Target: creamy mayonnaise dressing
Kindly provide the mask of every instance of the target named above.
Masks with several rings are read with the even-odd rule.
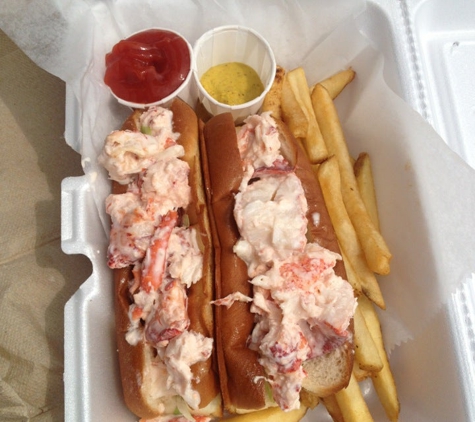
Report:
[[[106,211],[111,217],[111,223],[110,240],[108,252],[108,263],[111,268],[123,268],[135,263],[143,258],[148,247],[156,225],[155,219],[150,216],[143,207],[139,196],[132,192],[128,192],[121,195],[109,195],[106,200]]]
[[[187,206],[190,200],[191,191],[188,182],[189,167],[186,162],[175,157],[168,159],[162,159],[153,164],[144,171],[141,180],[142,200],[146,205],[149,212],[165,215],[168,211],[179,208],[183,208]]]
[[[174,229],[170,238],[167,251],[168,257],[168,266],[167,270],[173,279],[180,279],[183,284],[188,288],[202,278],[203,261],[203,257],[199,249],[195,230],[182,227]]]
[[[290,172],[283,175],[264,175],[258,180],[247,186],[236,195],[235,200],[234,215],[242,237],[234,247],[235,253],[248,264],[248,276],[253,277],[264,270],[275,261],[284,259],[290,256],[294,251],[303,249],[306,243],[307,220],[305,216],[307,209],[305,197],[300,181],[294,173]]]
[[[199,394],[191,387],[192,375],[190,367],[194,364],[209,358],[212,351],[212,344],[213,340],[197,333],[187,331],[171,340],[169,345],[165,350],[164,361],[169,369],[169,376],[167,385],[178,392],[192,408],[197,408],[200,401]]]
[[[334,267],[340,256],[314,243],[307,243],[306,235],[308,206],[301,182],[280,153],[280,142],[276,124],[267,112],[261,116],[255,115],[248,118],[238,134],[238,140],[245,178],[236,197],[234,213],[241,237],[234,247],[235,253],[246,262],[254,291],[251,307],[257,322],[249,340],[249,347],[260,353],[260,362],[266,370],[266,379],[272,387],[274,399],[283,410],[291,410],[299,407],[299,395],[305,374],[302,364],[307,360],[328,352],[347,339],[350,334],[347,330],[356,306],[356,301],[350,284],[335,274]],[[234,301],[247,299],[231,295],[216,302],[230,307]],[[319,215],[315,214],[311,216],[314,223],[319,221]]]
[[[241,183],[241,190],[244,190],[256,169],[265,168],[276,167],[279,163],[283,163],[284,159],[280,153],[280,146],[279,133],[272,118],[269,113],[263,113],[261,116],[257,115],[252,115],[247,118],[246,124],[242,126],[238,134],[238,146],[241,157],[244,173],[243,179]]]
[[[188,178],[190,170],[188,164],[179,158],[184,155],[183,147],[175,142],[180,134],[173,132],[173,115],[171,111],[160,107],[152,107],[141,115],[140,124],[144,133],[128,131],[113,131],[107,138],[99,161],[108,171],[111,179],[127,186],[127,193],[109,195],[106,201],[106,211],[111,217],[110,243],[108,249],[108,263],[111,268],[133,267],[134,280],[130,283],[129,288],[133,301],[129,308],[130,325],[125,337],[132,346],[144,340],[156,348],[157,358],[151,376],[156,397],[181,396],[191,409],[199,408],[200,394],[192,387],[193,376],[190,367],[198,362],[207,360],[211,354],[213,340],[202,335],[188,330],[190,323],[187,310],[187,289],[202,277],[203,258],[198,243],[195,228],[180,225],[179,210],[185,209],[190,202],[191,194]]]

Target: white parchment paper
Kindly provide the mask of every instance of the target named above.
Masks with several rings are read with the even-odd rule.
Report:
[[[107,133],[120,125],[130,110],[117,104],[102,81],[105,55],[115,43],[132,32],[154,26],[165,27],[179,31],[192,43],[205,31],[215,26],[227,24],[239,24],[251,27],[266,37],[273,49],[278,63],[288,69],[303,65],[310,85],[350,65],[357,71],[357,77],[336,101],[351,153],[356,157],[362,151],[368,152],[372,159],[383,233],[394,256],[391,274],[380,279],[388,310],[382,315],[386,343],[389,349],[415,338],[444,304],[455,289],[475,272],[475,172],[452,152],[428,124],[388,87],[383,78],[384,55],[372,48],[370,42],[359,33],[353,18],[365,10],[365,1],[293,1],[275,0],[262,2],[250,1],[138,1],[126,0],[106,1],[78,0],[74,2],[10,0],[0,14],[0,25],[37,64],[66,81],[73,91],[78,102],[79,138],[67,140],[82,155],[84,168],[94,192],[97,208],[90,211],[100,215],[103,223],[89,229],[107,231],[102,203],[109,190],[109,184],[103,171],[97,166],[96,159]]]

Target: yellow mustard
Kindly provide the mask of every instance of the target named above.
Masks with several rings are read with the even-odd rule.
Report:
[[[264,90],[264,86],[257,73],[253,68],[243,63],[237,62],[230,62],[211,67],[201,77],[200,82],[208,93],[219,102],[229,105],[239,105],[251,101],[260,95]]]

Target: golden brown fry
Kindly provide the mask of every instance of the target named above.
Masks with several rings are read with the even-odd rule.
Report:
[[[381,292],[379,284],[373,272],[369,270],[365,258],[360,241],[344,204],[342,192],[339,167],[336,157],[332,156],[319,166],[317,175],[328,211],[342,252],[356,274],[359,280],[363,293],[366,295],[380,307],[384,309],[385,305],[384,299]]]
[[[358,306],[361,310],[367,324],[369,330],[377,348],[383,364],[382,370],[372,375],[372,381],[379,398],[388,417],[391,422],[395,422],[399,419],[400,406],[396,386],[387,355],[384,347],[381,329],[379,319],[372,303],[365,297],[363,296],[358,299]]]
[[[277,119],[282,120],[281,104],[281,99],[282,87],[284,79],[285,73],[286,72],[284,68],[278,65],[277,64],[275,77],[272,86],[266,95],[262,107],[262,111],[270,111],[273,117]]]
[[[294,137],[301,139],[308,156],[311,163],[318,163],[324,160],[328,155],[326,147],[314,113],[310,97],[307,80],[303,68],[300,67],[286,73],[283,81],[281,99],[282,117],[288,126]]]
[[[356,179],[360,194],[372,221],[377,229],[379,230],[379,220],[374,181],[371,166],[371,162],[369,154],[362,152],[358,157],[354,164],[354,170]]]
[[[355,359],[353,367],[353,375],[354,375],[357,382],[363,381],[371,376],[371,372],[360,368],[358,364]]]
[[[348,387],[336,393],[335,397],[342,414],[345,422],[368,422],[373,420],[356,379],[352,373]]]
[[[352,264],[350,260],[346,255],[345,253],[341,251],[341,253],[343,260],[347,276],[347,280],[351,285],[354,291],[356,297],[364,293],[363,292],[361,285],[360,279],[358,275],[354,269]]]
[[[305,109],[301,107],[298,99],[289,80],[288,73],[287,73],[284,78],[281,95],[281,100],[282,116],[283,120],[288,126],[295,138],[300,139],[306,136],[308,128],[308,117],[305,112]]]
[[[390,270],[390,261],[392,256],[384,239],[374,226],[359,193],[346,141],[339,120],[336,109],[328,92],[322,85],[317,83],[311,97],[315,114],[330,155],[336,155],[340,171],[343,199],[347,210],[362,246],[369,268],[379,274],[388,274]]]
[[[294,410],[287,412],[283,411],[278,407],[273,407],[263,410],[246,414],[239,415],[226,419],[226,421],[237,422],[253,422],[257,421],[268,422],[297,422],[301,420],[305,415],[307,408],[301,405],[300,409]]]
[[[356,74],[352,68],[348,68],[348,69],[338,72],[331,76],[320,82],[321,85],[326,88],[330,95],[332,99],[335,99],[350,82],[355,78]],[[312,92],[315,86],[310,88]]]
[[[312,118],[309,122],[308,130],[306,138],[301,139],[308,156],[311,163],[319,163],[328,157],[328,153],[321,134],[318,124],[315,118]]]
[[[354,315],[354,332],[355,354],[355,359],[359,368],[371,372],[373,374],[382,370],[383,364],[376,346],[366,324],[364,317],[360,308],[358,306]]]
[[[328,412],[332,418],[334,422],[345,422],[343,418],[343,415],[338,405],[335,395],[330,395],[330,396],[323,398],[322,401]]]
[[[347,277],[347,281],[349,282],[353,289],[356,296],[363,294],[363,289],[362,291],[361,283],[359,277],[352,264],[350,260],[340,246],[340,251],[344,264]],[[318,171],[320,164],[312,165],[312,169],[315,176],[318,181]]]
[[[301,406],[311,409],[315,408],[319,403],[320,402],[320,398],[314,393],[304,388],[302,388],[300,392],[300,398]]]

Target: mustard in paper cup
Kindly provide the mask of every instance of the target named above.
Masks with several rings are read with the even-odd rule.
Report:
[[[213,28],[201,36],[195,43],[193,49],[193,74],[198,100],[211,115],[215,115],[225,112],[231,112],[235,121],[239,122],[249,115],[258,112],[262,105],[265,96],[271,87],[275,76],[276,64],[273,52],[269,44],[262,36],[252,29],[236,25]],[[247,66],[254,70],[262,83],[262,90],[255,98],[240,104],[228,104],[223,100],[219,101],[206,90],[202,82],[203,75],[213,67],[224,65],[238,65],[237,71],[246,71]],[[227,94],[233,95],[233,92]]]

